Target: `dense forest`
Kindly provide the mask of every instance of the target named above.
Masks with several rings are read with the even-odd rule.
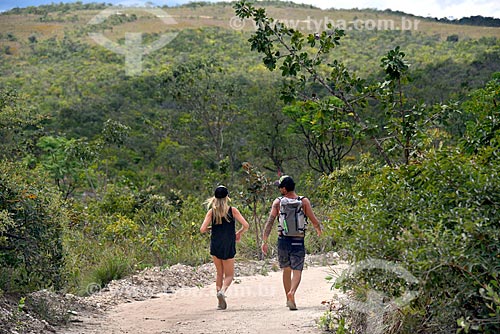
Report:
[[[232,200],[252,225],[237,248],[239,258],[258,258],[261,231],[272,201],[278,194],[274,182],[282,173],[294,176],[299,193],[309,197],[326,231],[321,239],[307,235],[308,253],[336,250],[352,263],[377,258],[401,265],[419,280],[410,287],[397,275],[372,269],[335,284],[362,301],[373,287],[389,296],[401,296],[407,287],[418,291],[418,296],[386,317],[386,333],[497,333],[500,329],[500,211],[500,29],[462,23],[458,25],[386,11],[364,10],[326,10],[284,2],[258,2],[258,7],[244,1],[233,3],[193,3],[177,7],[117,8],[104,4],[57,4],[13,10],[0,14],[0,292],[22,294],[44,288],[83,294],[91,281],[102,285],[148,266],[169,266],[179,262],[194,265],[207,263],[209,239],[198,232],[206,210],[203,204],[218,183],[228,186]],[[325,315],[324,328],[337,333],[363,333],[363,315],[347,309]]]

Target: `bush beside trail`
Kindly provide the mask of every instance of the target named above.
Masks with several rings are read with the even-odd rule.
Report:
[[[326,201],[331,206],[330,216],[332,220],[329,230],[341,249],[345,250],[351,262],[369,259],[382,259],[400,265],[418,278],[418,296],[411,304],[401,307],[398,311],[396,330],[385,333],[404,333],[417,332],[434,333],[469,332],[498,333],[500,328],[500,230],[498,225],[500,214],[500,116],[498,105],[500,98],[500,80],[493,80],[484,88],[473,93],[470,100],[461,107],[472,117],[461,145],[455,148],[431,150],[417,163],[397,168],[379,166],[369,158],[355,166],[347,167],[324,178],[320,189]],[[355,298],[363,300],[370,289],[378,290],[389,296],[399,297],[410,286],[396,276],[374,270],[362,273],[341,286],[346,290],[350,290]],[[389,329],[395,323],[386,323]]]
[[[57,189],[46,182],[46,175],[39,170],[26,170],[20,164],[1,161],[0,167],[0,291],[29,292],[49,287],[59,289],[65,285],[65,263],[63,246],[62,242],[63,228],[68,225],[69,218],[65,206]]]

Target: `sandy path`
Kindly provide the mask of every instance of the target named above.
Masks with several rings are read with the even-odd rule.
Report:
[[[303,271],[302,281],[296,296],[298,311],[290,311],[285,305],[286,300],[281,281],[281,272],[273,272],[266,276],[257,275],[237,278],[239,284],[233,284],[228,291],[227,296],[228,308],[224,311],[216,310],[215,284],[199,288],[185,288],[178,290],[173,294],[162,294],[157,298],[118,305],[103,316],[91,319],[85,319],[85,321],[59,333],[72,334],[120,334],[125,333],[129,334],[204,333],[270,333],[274,334],[285,333],[322,333],[316,326],[316,321],[327,308],[321,301],[330,300],[332,295],[331,284],[326,281],[325,277],[332,274],[332,269],[339,269],[338,265],[330,267],[309,267]]]

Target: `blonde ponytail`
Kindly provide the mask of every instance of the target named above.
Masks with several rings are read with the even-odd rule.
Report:
[[[229,221],[228,217],[229,205],[228,201],[230,200],[229,197],[221,198],[211,197],[205,201],[206,206],[207,204],[207,209],[212,209],[212,220],[213,222],[215,217],[215,224],[222,224],[222,217]]]

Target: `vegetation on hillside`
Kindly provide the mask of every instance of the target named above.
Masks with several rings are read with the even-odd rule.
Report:
[[[369,292],[377,289],[389,296],[401,296],[407,287],[419,292],[417,298],[386,315],[386,333],[498,332],[500,327],[499,252],[499,93],[500,49],[498,28],[459,27],[426,20],[419,30],[339,29],[327,24],[319,31],[291,27],[272,17],[288,17],[288,23],[300,22],[306,17],[354,20],[401,19],[397,13],[365,11],[327,11],[279,2],[260,3],[265,9],[244,2],[214,4],[196,3],[165,9],[178,23],[164,26],[152,13],[111,13],[102,23],[88,24],[107,5],[59,4],[15,10],[1,15],[0,45],[0,287],[4,293],[31,291],[47,287],[86,294],[88,286],[101,285],[146,266],[167,266],[180,262],[196,265],[208,261],[208,237],[198,233],[205,209],[202,204],[218,183],[228,185],[231,198],[253,225],[238,248],[238,257],[259,257],[260,233],[272,199],[277,193],[273,183],[279,173],[292,174],[298,181],[298,192],[309,197],[326,230],[324,238],[307,235],[308,252],[342,251],[351,262],[378,258],[401,266],[413,274],[419,282],[410,286],[391,275],[365,273],[338,284],[363,302]],[[97,31],[120,47],[129,43],[123,34],[133,28],[141,33],[141,43],[150,44],[161,39],[164,34],[173,33],[177,36],[158,51],[143,56],[139,75],[127,75],[126,58],[95,43],[87,34]],[[361,313],[340,311],[323,324],[337,333],[355,333],[366,329],[367,318]],[[237,30],[228,23],[235,14],[246,21],[243,29]]]
[[[500,233],[498,225],[500,184],[498,180],[500,127],[499,120],[500,77],[498,72],[485,87],[472,93],[468,101],[451,109],[442,103],[431,108],[411,103],[403,91],[409,68],[405,55],[398,46],[380,60],[386,75],[384,81],[370,86],[360,79],[352,76],[342,63],[330,60],[326,56],[340,44],[345,32],[331,27],[319,35],[307,35],[274,21],[265,11],[243,0],[234,7],[239,18],[253,18],[258,28],[249,40],[252,49],[264,55],[263,62],[270,71],[280,70],[287,83],[282,92],[282,99],[292,104],[301,115],[293,120],[304,132],[306,139],[313,138],[316,144],[325,140],[339,148],[343,144],[338,140],[329,140],[329,136],[348,139],[354,126],[375,144],[377,156],[367,156],[355,164],[329,171],[321,170],[324,176],[318,194],[332,219],[326,227],[352,263],[365,263],[364,268],[338,280],[335,286],[352,292],[351,296],[358,304],[349,303],[348,311],[332,310],[333,315],[325,316],[322,323],[326,328],[339,333],[376,332],[393,333],[496,332],[500,329],[499,249]],[[466,126],[464,138],[453,144],[447,143],[446,136],[454,135],[445,125],[452,116],[462,113],[468,118],[461,118]],[[385,111],[387,117],[367,118],[370,114],[361,114],[370,96],[376,99],[375,105]],[[411,279],[401,274],[401,269],[387,270],[399,266],[409,271]],[[299,95],[313,88],[317,95]],[[328,153],[328,149],[316,150],[308,146],[308,151]],[[417,291],[408,295],[408,288]],[[369,126],[378,122],[380,127]]]

